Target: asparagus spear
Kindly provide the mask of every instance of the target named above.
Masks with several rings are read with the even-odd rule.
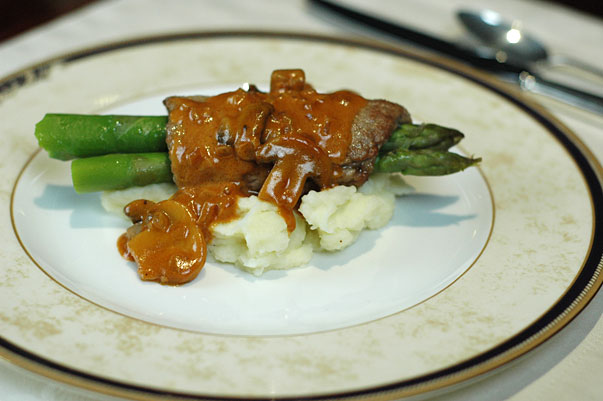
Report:
[[[46,114],[44,118],[36,125],[35,134],[40,146],[46,150],[53,159],[66,160],[82,157],[96,156],[104,154],[121,153],[163,152],[167,150],[165,141],[167,116],[134,116],[100,115],[56,114]]]
[[[73,187],[79,193],[120,189],[157,183],[172,182],[172,177],[169,158],[166,152],[140,154],[116,154],[85,158],[74,160],[71,166]],[[412,150],[396,149],[378,157],[374,167],[374,172],[399,172],[406,175],[430,176],[451,174],[462,170],[479,162],[481,159],[466,158],[460,155],[450,152],[430,149]]]
[[[379,172],[399,172],[405,175],[434,176],[451,174],[465,169],[481,161],[481,158],[467,158],[455,153],[430,148],[426,149],[411,150],[399,148],[388,152],[384,154],[379,155],[374,166],[374,171]]]
[[[422,149],[429,148],[435,150],[447,150],[461,141],[465,137],[460,131],[434,124],[402,124],[399,128],[394,131],[386,143],[384,143],[380,149],[381,153],[396,149]]]
[[[165,136],[166,116],[127,116],[105,115],[48,114],[36,125],[35,134],[41,147],[48,151],[50,157],[62,160],[116,153],[166,152]],[[389,140],[380,148],[381,153],[395,149],[420,149],[427,148],[445,150],[456,144],[463,138],[463,134],[456,130],[432,124],[402,124],[391,136]]]
[[[92,192],[108,190],[124,189],[130,187],[166,182],[172,182],[172,176],[168,154],[164,152],[150,153],[112,154],[73,160],[71,166],[72,180],[74,188],[78,193]]]

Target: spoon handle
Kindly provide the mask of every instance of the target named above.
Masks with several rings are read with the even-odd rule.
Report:
[[[544,79],[525,71],[519,74],[518,83],[522,89],[554,98],[568,104],[594,112],[603,115],[603,97],[572,88],[565,85]]]
[[[563,55],[552,55],[550,58],[550,66],[566,66],[574,68],[579,70],[592,76],[600,81],[603,80],[603,69],[598,68],[594,65],[588,64],[578,59],[569,56]]]

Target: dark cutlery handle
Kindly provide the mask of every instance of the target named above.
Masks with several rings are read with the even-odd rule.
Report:
[[[527,69],[523,67],[507,63],[502,63],[491,57],[481,55],[474,49],[465,48],[448,41],[425,33],[419,32],[410,28],[340,5],[327,0],[310,0],[310,2],[325,9],[356,22],[390,35],[398,39],[402,39],[439,52],[468,63],[476,67],[492,71],[514,73],[518,74]]]
[[[424,33],[412,29],[335,3],[328,0],[308,0],[313,4],[335,13],[340,16],[393,36],[445,54],[458,60],[463,61],[475,67],[497,73],[505,73],[520,85],[522,89],[548,96],[574,106],[583,108],[603,115],[603,98],[597,95],[569,87],[562,84],[544,79],[529,71],[527,67],[508,62],[499,62],[495,58],[481,55],[477,49],[464,48],[449,41]]]

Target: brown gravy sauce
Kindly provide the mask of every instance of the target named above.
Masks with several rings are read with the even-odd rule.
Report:
[[[194,279],[203,267],[207,253],[206,244],[211,240],[211,225],[236,218],[236,204],[239,197],[257,194],[259,198],[277,205],[291,232],[296,227],[293,211],[302,195],[310,188],[324,189],[335,185],[351,142],[351,129],[354,118],[368,100],[350,91],[339,91],[327,94],[318,93],[311,85],[306,84],[303,70],[277,70],[272,73],[269,93],[265,93],[252,86],[246,91],[241,89],[204,99],[173,97],[166,99],[169,115],[167,142],[174,180],[179,189],[170,199],[159,203],[137,200],[126,206],[125,213],[135,223],[118,241],[118,249],[124,257],[137,263],[140,278],[168,284],[181,284]]]

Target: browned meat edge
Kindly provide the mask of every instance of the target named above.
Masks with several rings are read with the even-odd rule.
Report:
[[[403,106],[384,100],[369,100],[355,117],[351,128],[352,138],[345,161],[342,165],[342,175],[337,179],[337,184],[360,186],[366,181],[373,170],[375,160],[381,146],[388,140],[392,133],[401,123],[411,123],[411,117],[409,113]],[[208,98],[204,96],[188,96],[191,100],[202,102]],[[168,97],[164,102],[169,112],[173,109],[174,105]],[[175,127],[168,123],[168,132]]]
[[[347,185],[360,185],[366,181],[373,170],[374,162],[381,146],[388,140],[392,133],[401,123],[411,123],[411,116],[405,108],[395,103],[383,100],[369,100],[366,106],[355,116],[352,127],[352,141],[349,147],[346,159],[342,165],[343,173],[337,183]]]

